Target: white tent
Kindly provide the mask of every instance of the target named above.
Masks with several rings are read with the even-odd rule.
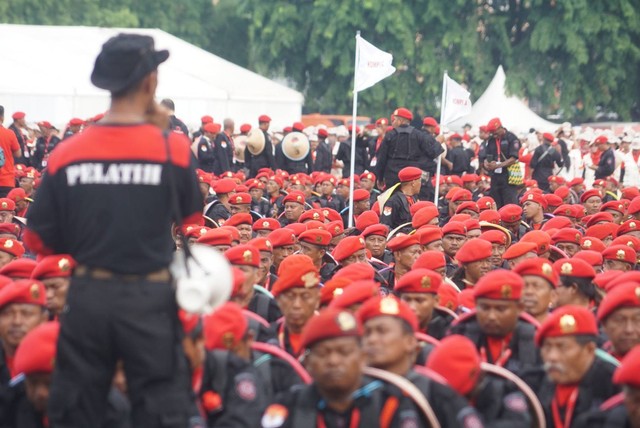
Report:
[[[86,27],[37,26],[0,24],[0,40],[6,41],[2,44],[2,63],[0,67],[0,105],[4,106],[8,117],[15,111],[25,111],[29,122],[45,120],[62,127],[72,117],[88,118],[106,110],[108,106],[108,93],[92,86],[90,76],[95,59],[105,41],[120,32],[128,32],[151,35],[155,40],[156,48],[170,50],[170,58],[159,67],[158,99],[172,98],[176,106],[176,115],[192,127],[199,127],[201,115],[212,115],[217,123],[228,117],[235,119],[237,128],[242,122],[257,125],[257,116],[267,113],[273,118],[273,128],[282,127],[300,119],[303,100],[302,94],[223,59],[163,31],[155,29],[129,29]]]
[[[542,118],[529,109],[527,105],[520,99],[514,96],[507,96],[505,89],[506,76],[502,66],[499,66],[493,79],[483,94],[474,104],[470,114],[450,124],[448,128],[455,129],[461,129],[464,124],[468,123],[474,126],[486,125],[491,118],[499,117],[506,128],[514,132],[518,132],[522,133],[527,132],[531,128],[545,132],[550,131],[554,131],[560,126]]]

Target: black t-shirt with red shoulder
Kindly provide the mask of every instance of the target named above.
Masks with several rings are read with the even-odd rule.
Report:
[[[66,253],[72,255],[80,264],[108,269],[121,274],[145,274],[165,267],[171,262],[173,247],[170,225],[173,220],[166,143],[159,128],[146,124],[131,125],[94,125],[83,132],[61,143],[49,159],[48,167],[38,190],[38,195],[28,212],[28,229],[24,240],[31,249],[40,253]],[[175,179],[181,213],[185,223],[198,223],[201,219],[202,201],[188,140],[184,135],[173,133],[169,136],[171,166]]]

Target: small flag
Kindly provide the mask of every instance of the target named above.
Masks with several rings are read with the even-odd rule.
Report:
[[[394,73],[396,69],[392,66],[393,57],[392,55],[379,49],[358,35],[356,39],[357,59],[356,66],[355,89],[356,93],[370,87]]]
[[[472,109],[472,104],[470,98],[470,93],[463,87],[451,78],[445,73],[444,78],[444,97],[443,95],[444,104],[441,117],[441,125],[446,125],[471,113]]]

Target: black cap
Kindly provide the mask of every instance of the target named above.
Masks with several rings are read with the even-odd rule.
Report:
[[[110,39],[103,45],[100,53],[96,59],[90,81],[97,87],[115,93],[122,92],[138,82],[148,74],[157,69],[158,65],[165,61],[170,56],[167,50],[155,51],[153,37],[144,35],[122,33]]]

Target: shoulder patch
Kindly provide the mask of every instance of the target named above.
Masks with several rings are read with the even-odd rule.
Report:
[[[288,415],[288,409],[284,406],[280,404],[271,404],[265,411],[261,420],[261,424],[263,428],[277,428],[282,426],[286,420]]]
[[[478,415],[476,413],[472,413],[467,415],[463,418],[461,426],[464,428],[483,428],[484,426]]]
[[[528,407],[526,402],[523,396],[519,393],[512,393],[505,396],[504,401],[505,407],[510,410],[514,412],[520,413],[524,413],[528,411]]]
[[[201,144],[200,149],[201,151],[206,152],[208,150],[205,144]]]
[[[255,380],[253,376],[247,375],[240,375],[235,377],[235,390],[239,397],[246,401],[251,401],[255,400],[257,394]]]
[[[392,208],[388,206],[385,206],[383,210],[383,215],[387,216],[391,215],[392,211]]]

